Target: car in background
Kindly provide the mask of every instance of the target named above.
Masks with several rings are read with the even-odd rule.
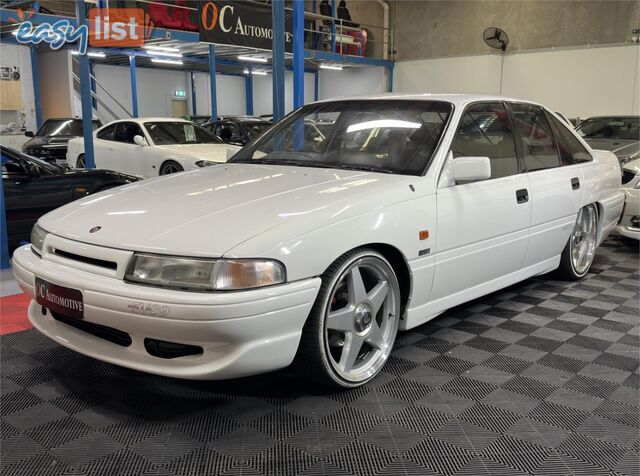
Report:
[[[622,168],[622,177],[621,184],[626,196],[624,209],[617,230],[621,235],[631,238],[640,239],[640,116],[607,116],[605,117],[592,117],[582,121],[576,130],[594,149],[608,150],[616,155]]]
[[[329,385],[351,388],[366,384],[382,370],[391,353],[398,331],[418,327],[446,310],[531,277],[557,270],[560,279],[579,280],[588,274],[598,247],[617,224],[624,204],[618,161],[612,153],[593,150],[562,120],[538,104],[495,96],[425,94],[384,96],[312,103],[293,112],[221,166],[131,185],[101,200],[87,198],[44,216],[34,227],[32,244],[14,252],[14,274],[19,285],[31,298],[28,315],[34,327],[57,343],[97,359],[146,372],[186,379],[227,379],[275,370],[294,363],[304,376]],[[308,120],[320,121],[327,128],[324,141],[303,133]],[[63,251],[69,258],[63,260],[50,249]],[[492,125],[489,133],[475,118]]]
[[[181,117],[183,119],[188,121],[193,122],[199,125],[202,125],[206,123],[211,121],[211,115],[186,115]]]
[[[81,197],[137,181],[139,178],[107,170],[68,171],[62,167],[28,155],[4,146],[0,146],[0,153],[2,164],[2,173],[9,243],[10,249],[14,249],[23,241],[28,241],[32,227],[41,216],[54,209]]]
[[[220,118],[216,121],[207,122],[203,127],[220,138],[226,143],[241,146],[246,145],[261,135],[272,126],[272,122],[264,119],[248,116],[237,116],[233,117],[226,117]]]
[[[170,118],[137,118],[113,121],[94,132],[94,152],[96,167],[112,169],[145,178],[196,169],[225,161],[238,148],[224,143],[217,137],[194,123],[182,119]],[[70,167],[84,168],[86,165],[84,151],[84,141],[80,138],[69,141],[67,162]]]
[[[56,163],[60,165],[66,165],[66,161],[67,145],[70,140],[76,137],[82,137],[83,133],[83,124],[81,118],[52,118],[45,121],[35,134],[31,131],[25,132],[25,136],[32,138],[22,145],[22,152],[33,157],[37,157],[52,163]],[[101,121],[97,119],[92,119],[92,126],[94,131],[102,125]]]

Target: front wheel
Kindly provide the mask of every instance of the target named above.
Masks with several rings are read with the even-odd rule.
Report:
[[[84,154],[81,154],[78,158],[77,160],[76,167],[79,168],[86,168],[86,162]]]
[[[180,172],[184,170],[182,166],[178,163],[174,161],[168,161],[162,164],[159,174],[161,175],[165,175]]]
[[[580,209],[577,216],[572,233],[563,251],[559,268],[557,273],[561,278],[569,280],[579,280],[587,274],[594,260],[597,242],[597,219],[598,221],[597,208],[593,203]]]
[[[296,366],[304,371],[304,375],[320,383],[346,388],[358,387],[373,379],[383,367],[391,352],[397,333],[400,316],[401,302],[398,281],[392,267],[382,255],[372,249],[357,249],[344,255],[333,263],[322,276],[322,286],[303,330],[300,346],[296,358]]]

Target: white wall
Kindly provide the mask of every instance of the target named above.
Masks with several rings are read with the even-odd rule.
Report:
[[[320,70],[319,77],[319,99],[326,99],[347,96],[355,96],[381,93],[386,91],[386,79],[383,67],[372,67],[368,68],[345,68],[341,71],[325,70]]]
[[[245,86],[245,77],[216,74],[217,104],[218,115],[242,115],[246,114]],[[210,114],[211,110],[210,103],[210,87],[209,74],[205,73],[196,73],[196,90],[197,114]],[[190,96],[190,89],[187,94]]]
[[[505,55],[502,79],[502,94],[537,101],[570,117],[584,117],[603,114],[640,114],[639,87],[639,62],[640,48],[636,44],[626,46],[598,47],[515,53]],[[462,92],[500,94],[500,56],[495,54],[485,55],[397,62],[394,73],[394,92],[422,92],[445,93]]]
[[[18,66],[19,68],[22,94],[23,110],[25,114],[25,125],[28,130],[35,130],[36,126],[35,106],[33,84],[33,80],[30,56],[30,48],[25,46],[0,43],[0,65],[9,67]],[[17,113],[12,111],[0,111],[0,129],[5,127],[10,122],[14,122],[21,126],[21,120]]]
[[[272,74],[265,76],[253,75],[254,95],[254,115],[271,114],[273,111]],[[293,108],[293,73],[288,70],[285,74],[285,113],[290,112]],[[313,74],[304,74],[304,93],[305,103],[313,102],[314,98],[314,78]]]

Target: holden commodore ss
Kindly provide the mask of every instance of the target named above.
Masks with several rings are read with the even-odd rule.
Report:
[[[385,95],[309,104],[294,112],[225,164],[128,185],[76,201],[42,217],[33,229],[32,242],[14,253],[14,272],[21,287],[31,296],[28,315],[35,328],[61,345],[100,360],[154,374],[189,379],[224,379],[266,372],[295,364],[318,383],[350,388],[373,380],[389,357],[398,331],[414,328],[457,305],[525,279],[555,270],[563,279],[578,280],[588,273],[597,247],[616,226],[623,206],[620,165],[612,153],[593,150],[550,110],[529,102],[490,95]],[[307,121],[323,122],[322,138],[304,132]]]

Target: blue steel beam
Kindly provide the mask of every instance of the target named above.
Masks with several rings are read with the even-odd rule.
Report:
[[[304,105],[304,0],[293,0],[293,107],[296,109]]]
[[[93,115],[89,61],[89,57],[85,54],[79,56],[79,74],[81,94],[82,119],[83,127],[84,147],[85,163],[87,168],[95,168],[92,120]],[[83,2],[76,2],[76,15],[80,23],[84,24],[86,17],[86,4]]]
[[[95,95],[97,91],[97,87],[95,79],[95,66],[94,62],[90,61],[89,60],[90,76],[91,81],[92,101],[92,107],[97,110],[98,103],[97,102],[96,98],[93,96]]]
[[[132,109],[132,113],[133,117],[139,117],[138,105],[137,88],[137,82],[136,59],[136,55],[132,54],[129,56],[130,68],[131,89]]]
[[[197,113],[196,87],[195,71],[191,71],[190,77],[191,81],[191,87],[192,109],[192,115],[196,115]]]
[[[36,120],[36,124],[38,129],[39,129],[42,123],[42,113],[40,96],[39,73],[39,66],[37,54],[37,47],[33,46],[30,49],[30,54],[32,71],[32,75],[34,94],[34,100]]]
[[[312,50],[305,50],[305,58],[312,60],[317,60],[347,65],[351,64],[369,66],[373,66],[388,67],[393,66],[394,62],[390,60],[379,59],[375,58],[369,58],[354,56],[347,56],[336,53],[326,52],[328,51]]]
[[[277,122],[284,116],[285,96],[285,71],[284,36],[285,32],[284,23],[284,0],[272,0],[272,27],[273,31],[272,46],[272,74],[273,96],[273,121]]]
[[[393,92],[393,83],[394,69],[393,65],[386,67],[387,75],[387,92]]]
[[[245,93],[246,101],[246,114],[250,116],[254,115],[254,111],[253,86],[253,79],[252,68],[250,65],[248,68],[248,73],[245,78],[245,87],[246,95]]]
[[[209,46],[209,65],[210,87],[210,100],[211,108],[210,106],[212,120],[217,120],[217,96],[216,73],[216,64],[215,45],[211,44]]]
[[[319,99],[319,73],[316,71],[314,74],[314,101],[318,101]]]
[[[335,0],[331,0],[331,13],[332,19],[331,34],[331,52],[334,53],[336,52],[336,26],[335,22],[336,14],[336,9]]]

